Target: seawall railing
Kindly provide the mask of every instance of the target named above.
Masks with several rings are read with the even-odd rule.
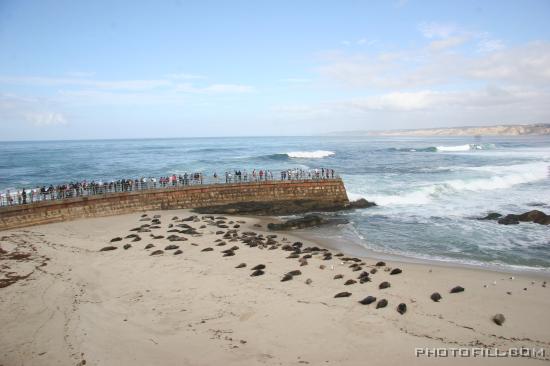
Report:
[[[204,185],[233,184],[256,182],[263,182],[305,180],[334,180],[339,179],[339,175],[332,169],[319,169],[303,170],[299,169],[274,171],[270,170],[262,170],[249,172],[245,171],[226,172],[220,175],[213,173],[207,175],[201,172],[179,175],[171,175],[158,178],[148,177],[112,180],[107,182],[99,181],[84,181],[30,188],[24,188],[0,192],[0,208],[17,205],[24,205],[39,202],[61,200],[78,197],[97,196],[126,192],[130,192]]]

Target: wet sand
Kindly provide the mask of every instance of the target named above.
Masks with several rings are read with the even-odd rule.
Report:
[[[321,245],[287,232],[266,232],[264,219],[225,215],[227,228],[211,225],[208,219],[196,222],[172,220],[173,215],[183,218],[194,214],[185,210],[147,212],[149,218],[160,214],[160,228],[137,234],[142,239],[125,238],[132,229],[152,222],[143,221],[140,214],[82,220],[0,232],[0,325],[0,365],[253,365],[327,365],[394,364],[405,362],[412,364],[474,364],[487,365],[548,364],[550,357],[550,289],[539,276],[391,261],[377,268],[375,258],[358,258],[362,271],[352,271],[353,260],[345,261],[332,249],[332,259],[324,260],[324,250],[307,259],[308,265],[300,266],[299,258],[287,258],[291,252],[280,249],[297,241],[303,242],[302,249]],[[545,348],[546,356],[537,358],[431,358],[415,356],[415,348],[482,347],[504,351],[511,347]],[[221,239],[227,244],[218,247],[218,240],[236,224],[239,238],[246,232],[277,236],[273,245],[249,247],[240,240]],[[358,301],[369,295],[388,300],[388,306],[376,310],[376,304],[362,305]],[[195,228],[200,235],[167,232],[181,222]],[[364,271],[369,272],[378,269],[369,282],[360,284],[356,277]],[[253,278],[251,267],[265,264],[264,274]],[[507,318],[502,326],[495,324],[491,317],[500,312]],[[280,282],[285,273],[295,270],[302,272],[288,281]],[[407,312],[402,315],[395,310],[399,303],[407,304]],[[182,254],[174,255],[175,250],[163,250],[170,244],[179,246]],[[429,296],[437,290],[443,298],[438,302],[432,301]],[[185,237],[185,241],[167,241],[169,234]],[[239,246],[232,256],[223,257],[222,251]],[[465,288],[465,292],[450,294],[450,289],[459,285]],[[335,293],[350,292],[350,297],[334,298]],[[116,245],[116,250],[100,252],[101,247]],[[379,283],[388,281],[392,287],[379,289]],[[390,276],[390,269],[400,268],[402,273]],[[353,285],[343,285],[349,279],[357,280]],[[113,237],[123,237],[121,241],[110,243]],[[161,249],[163,254],[151,255],[152,251]],[[247,263],[245,268],[234,268],[241,263]],[[147,244],[154,244],[155,248],[143,249]],[[165,237],[153,240],[151,234]]]

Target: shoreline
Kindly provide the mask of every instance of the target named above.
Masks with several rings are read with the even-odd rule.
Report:
[[[314,252],[307,265],[300,266],[299,258],[290,258],[283,246],[298,241],[303,242],[302,249],[323,244],[290,232],[271,232],[264,226],[269,217],[224,215],[228,228],[221,228],[202,216],[190,221],[171,220],[173,216],[183,217],[197,215],[187,210],[146,211],[149,218],[160,215],[158,229],[138,234],[140,241],[125,237],[145,222],[138,213],[108,217],[84,219],[0,232],[0,245],[7,255],[18,254],[19,260],[1,261],[20,278],[10,285],[0,288],[0,321],[4,330],[0,336],[0,364],[65,365],[125,365],[157,364],[172,365],[249,365],[310,364],[357,365],[365,361],[390,364],[400,363],[425,364],[430,358],[415,356],[414,349],[420,347],[478,347],[504,350],[515,347],[545,348],[547,356],[522,358],[523,363],[550,362],[550,335],[546,327],[550,322],[550,288],[537,277],[523,274],[518,276],[482,270],[389,261],[378,267],[372,257],[358,258],[364,271],[376,270],[369,282],[344,285],[344,281],[357,278],[358,273],[334,250]],[[516,365],[518,358],[448,358],[451,364]],[[240,238],[253,231],[258,235],[276,235],[271,246],[248,246]],[[185,241],[168,241],[170,222],[188,225],[196,230],[196,234],[175,234],[185,237]],[[357,303],[367,295],[387,299],[388,305],[383,308]],[[253,278],[251,267],[260,263],[266,266],[263,274]],[[507,320],[501,327],[490,319],[497,313],[503,313]],[[302,272],[288,281],[280,281],[284,274],[294,269]],[[402,316],[395,309],[400,302],[406,304],[407,312]],[[178,255],[164,247],[175,244],[183,251]],[[234,246],[238,247],[233,256],[223,256],[223,251]],[[435,290],[444,298],[436,303],[429,298]],[[224,236],[236,224],[239,237]],[[453,294],[448,291],[455,286],[464,286],[465,292]],[[379,290],[378,286],[383,280],[392,283],[389,288]],[[116,245],[117,250],[100,252],[101,247]],[[348,298],[335,298],[335,293],[350,292]],[[402,273],[390,276],[390,269],[400,268]],[[154,249],[144,249],[147,243],[154,243]],[[151,255],[157,248],[164,251],[159,255]],[[109,243],[113,237],[122,237],[120,241]],[[239,263],[246,263],[246,268],[236,268]],[[334,279],[335,274],[343,274],[343,279]],[[121,247],[126,244],[132,245],[126,250]]]
[[[405,264],[412,264],[455,268],[479,270],[505,274],[523,274],[531,276],[538,277],[545,279],[550,279],[550,269],[546,268],[537,269],[533,267],[509,265],[510,264],[478,263],[471,263],[456,261],[449,259],[423,258],[408,256],[401,254],[383,252],[361,246],[357,243],[352,244],[358,248],[358,252],[363,252],[366,254],[355,254],[363,257],[390,261]],[[328,249],[344,251],[347,255],[354,255],[354,253],[345,251],[342,246],[329,244],[335,239],[324,239],[302,230],[292,235],[308,240],[315,241]]]

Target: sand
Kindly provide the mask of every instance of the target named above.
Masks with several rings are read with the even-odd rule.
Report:
[[[148,233],[138,233],[143,240],[132,243],[130,238],[110,244],[112,238],[131,234],[129,230],[146,222],[140,221],[141,213],[114,217],[88,219],[1,232],[0,278],[4,287],[0,288],[0,365],[305,365],[331,365],[462,364],[498,365],[549,364],[550,358],[550,287],[543,287],[544,278],[527,274],[511,274],[465,268],[393,262],[386,262],[368,283],[345,286],[344,281],[357,277],[362,272],[354,272],[337,257],[327,261],[315,256],[301,267],[296,259],[287,259],[289,252],[248,247],[239,241],[216,247],[218,227],[199,228],[204,222],[185,222],[204,234],[196,237],[175,233],[189,239],[180,243],[151,238]],[[497,348],[502,352],[514,347],[543,348],[547,354],[518,358],[415,357],[415,348]],[[238,230],[267,235],[265,221],[250,217],[226,216],[228,221],[245,221]],[[161,228],[152,230],[157,235],[166,235],[172,216],[185,217],[193,214],[185,210],[147,212],[148,216],[161,215]],[[362,305],[357,302],[368,295],[388,299],[388,307],[376,309],[375,304]],[[162,249],[169,244],[179,245],[183,253],[175,256],[172,250],[158,256],[149,255],[155,249]],[[265,275],[252,278],[250,268],[258,264],[266,264]],[[279,281],[286,272],[298,269],[303,273],[286,282]],[[290,244],[297,240],[288,232],[276,232],[279,244],[285,236]],[[503,313],[507,321],[500,327],[491,320],[496,313]],[[235,256],[223,257],[221,251],[235,245],[239,246]],[[378,260],[364,257],[364,270],[371,270]],[[395,311],[398,303],[405,303],[408,309],[404,316]],[[449,290],[458,284],[466,289],[461,293],[450,295]],[[353,294],[346,298],[334,298],[334,294],[347,290]],[[437,290],[443,297],[437,304],[429,296]],[[385,268],[401,268],[403,273],[391,276]],[[378,283],[389,280],[391,287],[380,291]],[[116,245],[118,250],[99,252],[106,245]],[[305,247],[318,244],[300,239]],[[30,253],[29,257],[14,256],[13,253]],[[121,249],[126,242],[133,244],[129,250]],[[344,274],[344,279],[334,280],[335,274]],[[243,261],[247,268],[235,269]],[[144,250],[150,242],[156,248]],[[201,252],[211,246],[213,251]]]

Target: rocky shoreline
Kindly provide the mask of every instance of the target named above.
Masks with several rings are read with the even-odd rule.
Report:
[[[493,212],[490,213],[484,217],[478,220],[487,220],[496,221],[500,224],[505,225],[516,225],[522,222],[531,222],[543,225],[550,225],[550,216],[541,211],[537,210],[532,210],[519,215],[515,214],[509,214],[505,216],[499,213]]]

